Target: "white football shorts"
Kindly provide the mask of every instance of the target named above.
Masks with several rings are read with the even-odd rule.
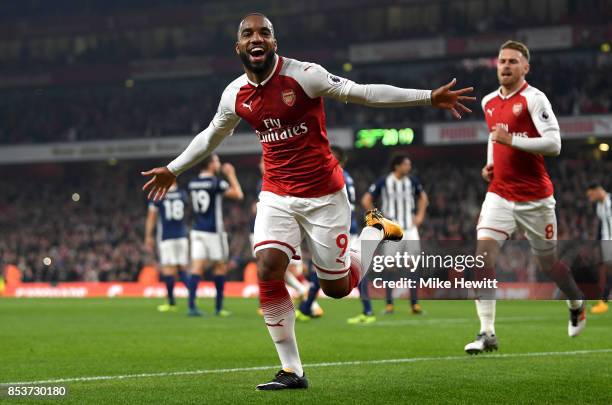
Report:
[[[228,240],[226,232],[219,232],[219,233],[191,230],[190,234],[191,244],[191,254],[192,260],[227,261],[229,248],[228,247]]]
[[[342,278],[348,274],[350,265],[349,248],[350,241],[349,235],[351,212],[346,189],[342,189],[332,194],[313,198],[304,198],[288,196],[282,196],[266,191],[260,192],[255,223],[253,253],[264,249],[273,248],[283,251],[290,260],[299,256],[298,250],[302,240],[306,240],[312,256],[312,262],[319,278],[331,280]]]
[[[543,256],[550,254],[557,248],[557,224],[555,210],[556,201],[553,196],[540,200],[525,202],[515,202],[507,200],[494,193],[488,192],[482,205],[480,216],[477,227],[477,238],[487,237],[497,240],[501,246],[517,229],[522,230],[529,241],[534,254]]]
[[[303,265],[303,261],[301,257],[301,250],[299,246],[297,249],[296,247],[296,253],[290,260],[290,261],[289,265],[298,266],[299,266]],[[249,238],[251,247],[251,251],[254,256],[254,233],[250,233]]]
[[[188,264],[189,243],[187,238],[180,238],[176,239],[167,239],[159,242],[159,250],[160,264],[163,266],[187,266]]]

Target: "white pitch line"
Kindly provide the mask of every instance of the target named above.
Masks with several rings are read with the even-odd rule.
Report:
[[[426,318],[406,320],[394,320],[378,321],[371,323],[356,324],[358,326],[370,327],[379,326],[392,326],[415,325],[440,324],[476,323],[478,322],[478,317],[473,317],[471,318],[434,318],[430,319]],[[497,323],[510,322],[536,321],[539,320],[549,320],[555,318],[548,316],[513,316],[508,317],[500,317],[496,318]],[[566,319],[566,317],[561,319]]]
[[[272,366],[266,366],[201,370],[168,372],[104,376],[76,377],[34,381],[0,383],[0,386],[15,385],[25,385],[56,384],[72,382],[81,382],[111,380],[121,380],[135,378],[147,378],[177,376],[196,375],[215,374],[269,370],[275,370],[279,368],[279,364]],[[369,360],[354,361],[332,362],[305,364],[303,368],[333,367],[340,366],[368,365],[391,364],[409,363],[429,361],[442,361],[471,360],[473,356],[464,355],[462,356],[420,357],[391,359]],[[604,349],[582,350],[573,351],[551,352],[514,353],[504,354],[487,354],[478,358],[505,358],[528,357],[565,356],[602,353],[612,353],[612,348]]]

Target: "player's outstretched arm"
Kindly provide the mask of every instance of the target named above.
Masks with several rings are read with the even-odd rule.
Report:
[[[462,113],[471,113],[470,109],[462,103],[470,101],[475,101],[475,97],[467,95],[473,91],[472,87],[455,90],[451,89],[457,84],[455,78],[451,82],[435,90],[423,90],[407,89],[381,84],[369,84],[365,85],[357,84],[353,84],[348,91],[347,101],[373,107],[405,107],[425,105],[431,105],[438,108],[450,110],[455,118],[460,119]]]
[[[359,84],[347,79],[333,75],[319,65],[311,64],[306,66],[297,74],[296,78],[310,97],[329,97],[344,102],[354,103],[372,107],[406,107],[431,105],[438,108],[449,110],[457,118],[461,118],[461,114],[472,112],[463,104],[466,102],[475,101],[475,97],[468,95],[473,91],[472,87],[454,90],[456,79],[437,89],[433,90],[408,89],[382,84]]]
[[[220,144],[225,138],[233,133],[234,128],[238,125],[240,118],[236,115],[233,107],[235,99],[232,95],[232,89],[230,84],[223,94],[216,114],[207,128],[194,137],[194,138],[183,152],[166,167],[158,167],[148,171],[140,173],[144,176],[153,177],[144,185],[143,190],[148,192],[148,198],[157,201],[163,198],[178,175],[196,164],[212,153]]]
[[[475,97],[467,95],[473,92],[473,87],[469,87],[456,90],[451,90],[456,84],[456,80],[454,77],[449,83],[432,91],[432,106],[442,109],[449,110],[456,119],[461,119],[463,113],[470,113],[473,111],[462,103],[470,101],[476,101]]]
[[[159,201],[164,198],[167,192],[177,177],[166,167],[156,167],[156,168],[146,171],[141,172],[141,175],[152,178],[142,187],[142,191],[148,192],[147,197],[150,200],[155,201]]]
[[[168,190],[178,175],[196,164],[214,151],[224,138],[232,133],[233,127],[228,131],[219,130],[212,122],[209,127],[197,135],[183,152],[166,167],[158,167],[141,173],[143,176],[152,177],[143,187],[143,191],[148,191],[148,198],[157,201],[161,200],[166,194]]]

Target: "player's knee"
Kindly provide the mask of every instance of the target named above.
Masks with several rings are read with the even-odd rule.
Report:
[[[329,297],[336,299],[340,299],[345,297],[349,294],[346,291],[333,289],[334,290],[327,291],[324,289],[323,288],[324,293]]]
[[[338,285],[337,283],[333,284],[329,283],[328,280],[320,280],[321,289],[327,296],[332,298],[339,299],[344,297],[348,295],[350,291],[346,286],[342,285]]]
[[[284,279],[284,273],[287,267],[289,261],[287,257],[283,252],[271,249],[267,249],[257,253],[257,267],[259,280],[263,281],[276,280],[280,280]]]
[[[549,256],[540,255],[535,257],[540,271],[546,275],[552,274],[555,270],[557,260],[554,256],[548,255]]]

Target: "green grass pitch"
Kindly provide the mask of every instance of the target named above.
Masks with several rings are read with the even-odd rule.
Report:
[[[302,360],[311,386],[308,390],[273,392],[256,392],[254,386],[271,378],[278,367],[277,355],[262,320],[256,313],[256,300],[228,299],[225,307],[234,313],[230,318],[188,318],[184,312],[185,302],[180,300],[181,311],[177,313],[157,313],[156,306],[161,300],[145,299],[0,299],[0,383],[67,379],[68,397],[52,401],[57,404],[99,404],[306,403],[433,403],[471,404],[478,403],[548,403],[553,404],[612,403],[612,314],[590,316],[584,334],[572,339],[567,336],[567,310],[564,302],[533,302],[499,301],[497,308],[497,334],[500,340],[500,351],[495,355],[466,356],[463,351],[463,345],[473,338],[479,326],[472,301],[423,301],[424,316],[410,315],[407,301],[397,301],[395,315],[378,317],[378,323],[358,326],[346,325],[346,318],[360,312],[358,300],[320,300],[325,312],[324,318],[296,325]],[[199,306],[210,314],[213,302],[202,299]],[[29,401],[0,397],[0,402],[24,403]],[[375,302],[375,309],[380,312],[383,303]],[[110,377],[87,380],[82,377]]]

